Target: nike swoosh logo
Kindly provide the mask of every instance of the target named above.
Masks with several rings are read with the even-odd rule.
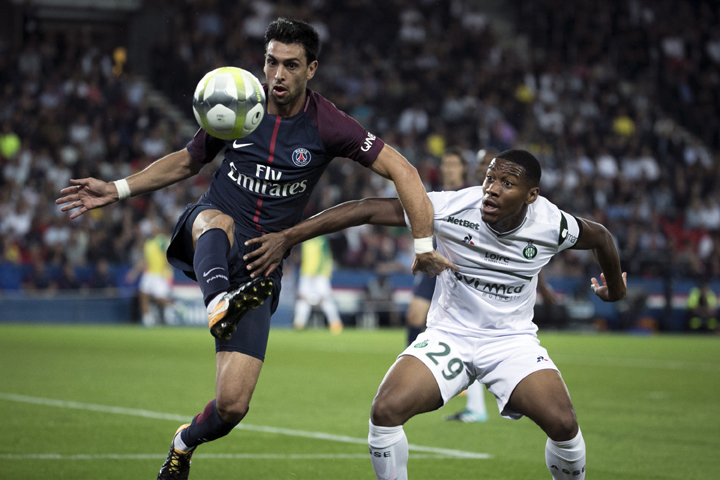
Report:
[[[247,143],[241,144],[237,143],[237,139],[233,144],[233,148],[241,148],[252,145],[254,143]]]
[[[216,267],[208,271],[203,273],[203,277],[207,277],[211,272],[215,270],[222,269],[222,267]]]

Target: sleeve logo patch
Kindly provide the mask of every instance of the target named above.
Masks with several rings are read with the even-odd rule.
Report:
[[[299,148],[294,151],[292,155],[292,159],[293,163],[297,166],[302,167],[306,166],[311,160],[311,153],[307,149]]]
[[[368,152],[372,147],[376,138],[376,136],[368,132],[367,136],[361,149],[364,152]]]

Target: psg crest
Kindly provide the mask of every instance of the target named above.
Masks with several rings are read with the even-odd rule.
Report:
[[[295,165],[301,167],[305,166],[311,161],[311,156],[310,152],[306,149],[302,148],[298,148],[293,152],[292,156],[292,160]]]

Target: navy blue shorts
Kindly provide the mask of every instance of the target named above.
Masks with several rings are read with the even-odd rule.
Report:
[[[215,339],[216,347],[216,352],[225,351],[236,351],[257,358],[264,361],[267,344],[268,340],[271,316],[277,308],[281,288],[282,264],[268,277],[273,281],[273,289],[271,297],[261,306],[246,313],[237,325],[237,331],[233,333],[230,340]],[[192,236],[192,227],[195,219],[200,212],[210,209],[220,210],[214,204],[200,202],[188,205],[175,226],[167,253],[167,257],[170,264],[181,270],[190,278],[196,281],[193,265],[194,250]],[[251,280],[242,257],[247,253],[258,248],[258,245],[244,246],[245,241],[252,237],[241,235],[236,225],[233,245],[227,257],[229,270],[230,289],[234,289]]]
[[[428,301],[431,301],[434,293],[436,282],[437,277],[429,277],[422,273],[419,273],[416,278],[414,282],[413,291],[413,296],[425,299]]]

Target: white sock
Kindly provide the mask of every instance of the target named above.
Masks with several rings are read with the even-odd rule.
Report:
[[[215,296],[208,305],[207,308],[207,312],[209,316],[213,311],[222,298],[227,292],[222,292]]]
[[[466,405],[466,409],[478,414],[485,415],[487,414],[484,396],[484,385],[476,380],[467,388],[466,399],[467,397]]]
[[[297,299],[295,304],[294,313],[294,318],[293,322],[295,328],[301,329],[305,327],[310,316],[312,308],[310,304],[306,300],[302,299]]]
[[[183,441],[181,436],[180,433],[182,432],[178,432],[175,436],[173,440],[173,448],[187,453],[190,449]]]
[[[147,327],[155,325],[155,319],[150,311],[147,313],[142,315],[142,321],[143,325]]]
[[[408,476],[407,471],[408,456],[409,456],[407,439],[402,426],[389,427],[375,426],[370,420],[368,440],[373,468],[378,480],[407,480]]]
[[[585,476],[586,450],[584,440],[580,429],[575,438],[570,440],[557,442],[548,438],[546,445],[545,454],[546,464],[554,480],[584,480]]]
[[[328,319],[328,323],[336,323],[341,321],[338,309],[336,304],[333,299],[325,299],[321,304],[321,309]]]

